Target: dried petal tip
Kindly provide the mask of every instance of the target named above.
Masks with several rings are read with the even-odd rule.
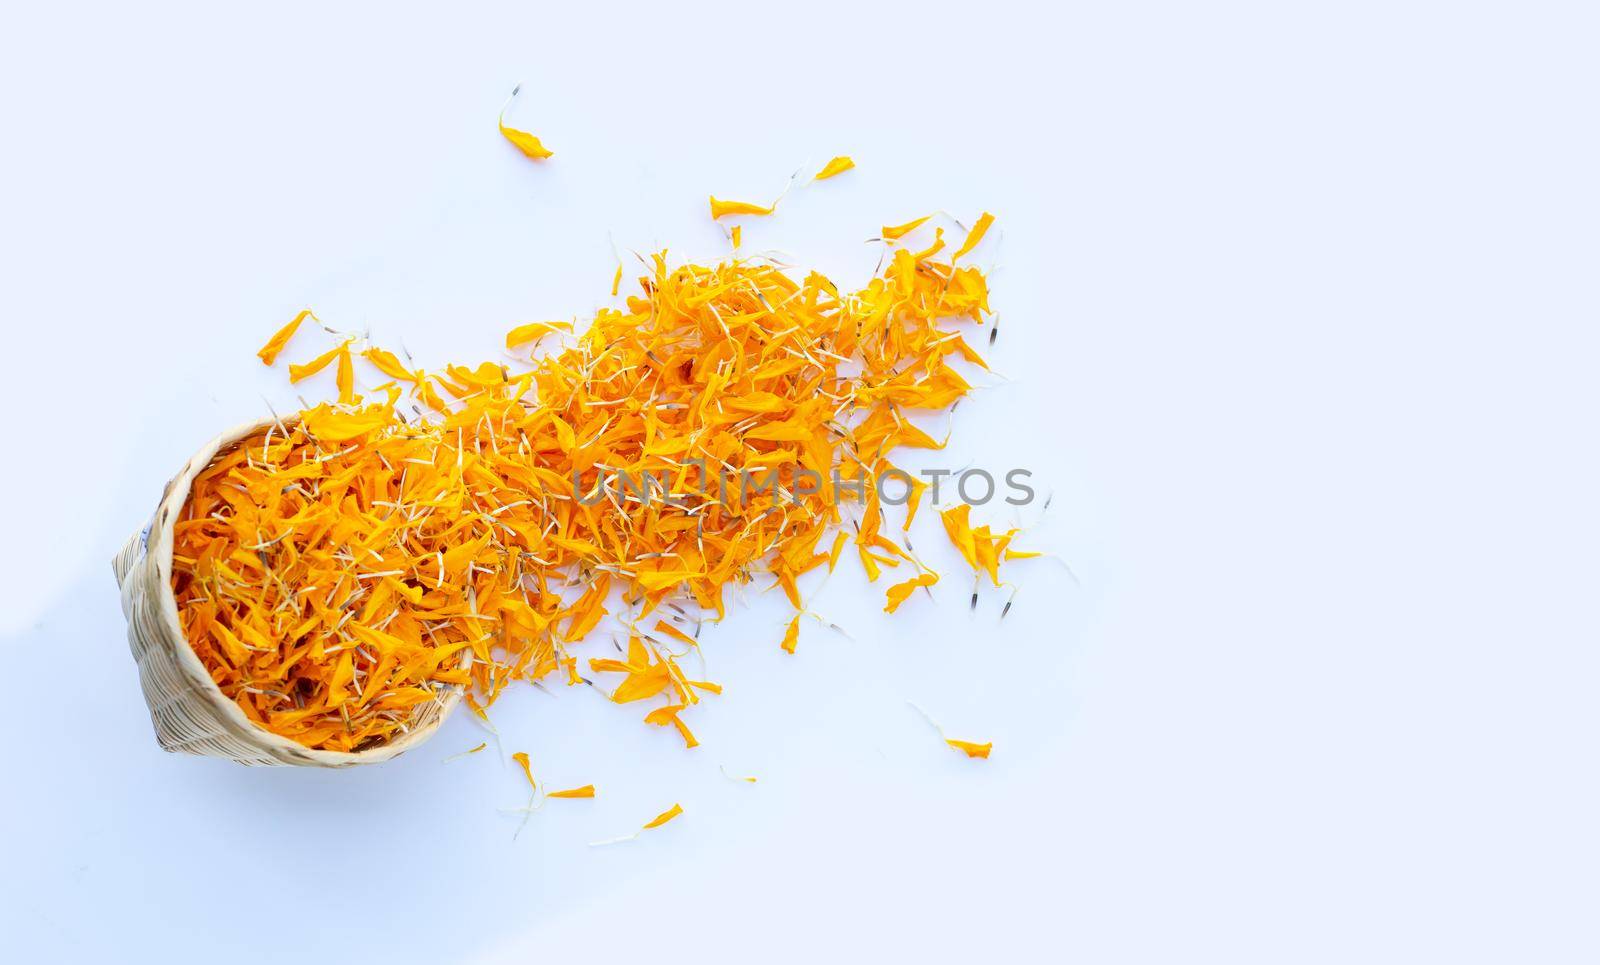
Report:
[[[950,747],[965,752],[969,758],[980,758],[987,759],[993,746],[992,742],[980,744],[967,741],[946,738],[946,742]]]
[[[743,202],[720,200],[713,196],[709,198],[711,215],[714,220],[727,216],[738,215],[744,215],[763,216],[772,214],[775,206],[769,206],[763,207],[755,204]]]
[[[467,750],[445,758],[443,762],[448,763],[480,752],[486,748],[486,742],[479,742],[481,743]]]
[[[848,156],[836,156],[815,176],[815,180],[824,180],[842,173],[855,167],[854,161]]]

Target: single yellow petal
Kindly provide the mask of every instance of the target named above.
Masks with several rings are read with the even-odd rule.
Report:
[[[680,805],[675,803],[670,809],[662,813],[643,826],[643,829],[653,829],[661,826],[683,813],[683,810]]]
[[[848,533],[842,530],[836,534],[834,542],[828,554],[828,569],[830,573],[834,570],[840,557],[848,538]]]
[[[297,314],[290,322],[274,334],[262,348],[257,353],[263,364],[271,366],[278,355],[286,346],[306,318],[317,319],[310,310],[306,309]]]
[[[343,404],[350,404],[355,403],[353,365],[348,341],[339,347],[337,359],[336,380],[339,396],[339,401]]]
[[[591,784],[580,787],[571,789],[549,792],[546,797],[553,798],[565,798],[569,799],[578,798],[591,798],[595,797],[595,789],[594,785]]]
[[[517,752],[512,755],[513,760],[517,762],[523,771],[531,789],[536,789],[536,783],[534,777],[531,772],[531,764],[529,756],[526,752]]]
[[[646,723],[658,726],[666,726],[672,723],[676,718],[678,713],[685,709],[685,705],[677,704],[657,708],[648,713],[644,719]]]
[[[527,132],[506,126],[502,120],[499,124],[499,131],[504,137],[530,159],[541,160],[551,157],[554,153],[544,147],[539,138]]]
[[[696,639],[664,620],[659,620],[653,629],[663,634],[671,637],[692,647],[698,647],[699,643]]]
[[[988,229],[995,219],[993,215],[985,212],[980,217],[968,234],[961,246],[951,257],[952,263],[975,248],[982,240]]]
[[[405,368],[398,358],[392,353],[377,347],[369,347],[361,353],[372,365],[385,375],[393,379],[415,383],[417,377]]]
[[[755,204],[743,202],[719,200],[713,196],[710,200],[711,215],[713,220],[732,215],[771,215],[776,205],[764,207]]]
[[[291,364],[289,368],[290,383],[297,383],[320,372],[336,359],[346,345],[340,345],[322,354],[302,365]]]
[[[830,178],[855,167],[853,160],[848,156],[836,156],[816,175],[815,180],[822,180]]]
[[[992,742],[980,744],[967,741],[952,739],[946,739],[946,743],[952,748],[963,751],[969,757],[987,759],[993,746]]]
[[[884,226],[881,230],[882,237],[887,240],[897,240],[923,224],[929,220],[932,215],[919,218],[897,226]]]
[[[938,582],[939,577],[935,574],[930,572],[921,574],[913,578],[889,587],[887,591],[887,601],[884,611],[891,613],[895,612],[916,589],[933,585]]]
[[[570,332],[572,328],[571,324],[566,322],[533,322],[512,329],[506,336],[506,345],[508,349],[517,347],[523,344],[534,342],[553,332],[560,331]]]
[[[979,568],[974,535],[969,523],[970,505],[963,503],[939,514],[951,543],[960,551],[964,560],[975,569]]]
[[[671,722],[686,742],[686,748],[690,749],[699,746],[699,742],[691,731],[681,718],[675,716]]]

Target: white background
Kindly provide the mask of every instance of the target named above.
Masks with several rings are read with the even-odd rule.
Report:
[[[37,4],[0,21],[0,264],[8,420],[0,615],[9,691],[0,705],[0,937],[8,960],[196,962],[985,959],[1004,954],[1087,962],[1596,961],[1596,899],[1597,260],[1596,22],[1581,3],[921,4],[438,6],[282,4],[254,18],[205,4]],[[725,250],[705,196],[763,200],[835,153],[853,154],[860,170],[788,196],[777,218],[747,226],[747,240],[858,285],[873,269],[875,228],[941,208],[965,219],[992,210],[997,380],[957,412],[951,449],[929,465],[1032,468],[1053,506],[1023,512],[1029,542],[1071,562],[1017,564],[1018,605],[1001,625],[994,591],[971,614],[959,571],[891,619],[851,563],[811,600],[854,639],[808,627],[795,657],[779,652],[783,605],[755,590],[705,642],[725,694],[698,709],[699,750],[586,690],[514,691],[493,710],[506,753],[526,749],[551,785],[598,784],[596,801],[553,801],[514,838],[525,786],[497,752],[441,764],[484,734],[460,714],[426,747],[387,766],[349,771],[253,770],[158,751],[139,692],[107,561],[152,510],[162,483],[209,435],[295,398],[251,353],[301,306],[433,362],[492,358],[511,323],[586,314],[606,302],[616,248],[706,258]],[[534,166],[495,135],[494,112],[515,82],[527,91],[512,116],[557,152]],[[905,701],[916,700],[958,736],[996,742],[987,763],[948,752]],[[685,816],[630,844],[594,849],[677,800]],[[940,535],[920,525],[916,547],[949,565]]]

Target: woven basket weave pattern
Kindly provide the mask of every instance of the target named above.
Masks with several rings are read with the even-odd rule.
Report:
[[[181,513],[196,475],[225,447],[271,424],[271,420],[242,426],[216,437],[196,454],[166,488],[148,529],[134,535],[112,561],[128,626],[129,645],[139,668],[141,685],[160,746],[166,750],[228,759],[247,765],[285,765],[341,767],[385,761],[428,739],[461,697],[461,687],[451,687],[436,700],[419,706],[409,732],[379,747],[356,752],[314,750],[257,726],[217,687],[182,634],[171,579],[174,524]]]

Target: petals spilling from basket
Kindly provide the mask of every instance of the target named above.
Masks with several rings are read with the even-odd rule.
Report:
[[[569,684],[605,674],[616,701],[651,700],[650,722],[674,726],[694,745],[684,714],[716,685],[691,679],[679,663],[692,648],[695,614],[723,615],[726,587],[767,575],[801,614],[798,577],[818,567],[832,568],[850,540],[870,579],[897,568],[917,587],[932,584],[932,573],[888,534],[874,484],[896,448],[942,446],[905,416],[912,411],[949,409],[970,387],[950,361],[985,364],[954,326],[988,320],[986,278],[956,261],[980,240],[991,219],[985,214],[952,259],[941,261],[942,231],[922,250],[896,246],[880,274],[860,291],[843,291],[816,272],[799,279],[759,259],[673,267],[659,254],[624,309],[604,309],[558,353],[529,358],[524,372],[494,362],[423,372],[383,349],[348,339],[290,373],[297,381],[333,364],[340,396],[227,448],[198,478],[175,530],[172,577],[183,631],[215,683],[255,724],[313,749],[358,750],[386,742],[406,728],[409,709],[444,687],[463,684],[479,713],[513,680],[533,680],[562,669]],[[630,632],[624,654],[580,661],[572,650],[610,610]],[[562,326],[537,324],[513,331],[507,347],[523,351]],[[353,362],[359,357],[386,380],[362,397],[355,392]],[[309,313],[275,336],[261,355],[270,365]],[[913,484],[906,527],[923,493]],[[794,650],[793,622],[783,646]]]

